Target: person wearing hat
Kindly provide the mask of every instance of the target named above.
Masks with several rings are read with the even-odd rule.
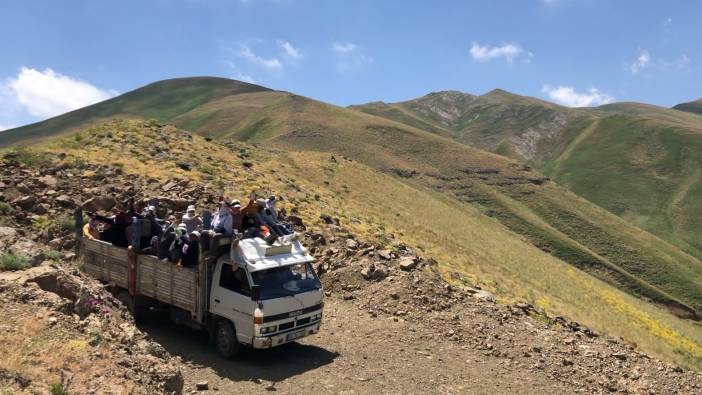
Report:
[[[272,195],[267,199],[266,204],[266,209],[270,210],[270,215],[275,222],[278,223],[278,218],[276,208],[276,199],[275,195]]]
[[[174,237],[172,242],[169,248],[169,256],[171,261],[176,263],[180,261],[182,254],[182,249],[184,241],[187,237],[187,228],[184,223],[180,223],[174,230]]]
[[[162,227],[163,231],[159,239],[157,247],[157,256],[159,259],[163,259],[167,260],[169,253],[170,248],[176,236],[175,231],[177,227],[176,222],[176,218],[174,215],[170,215],[165,222]]]
[[[232,216],[233,223],[233,227],[236,231],[241,232],[242,225],[243,215],[240,201],[237,199],[233,199],[230,204],[230,212]]]
[[[187,236],[183,236],[182,244],[181,259],[180,261],[182,266],[186,267],[197,266],[199,258],[199,241],[200,233],[197,231],[192,231]]]
[[[194,205],[188,205],[186,212],[182,217],[181,222],[185,224],[186,226],[187,233],[190,233],[196,230],[200,230],[203,226],[203,222],[200,216],[196,215],[196,210]]]
[[[271,233],[274,233],[278,236],[284,236],[290,233],[283,226],[278,223],[276,214],[274,214],[274,210],[268,207],[270,199],[267,201],[263,199],[257,199],[256,204],[258,208],[256,215],[258,223],[267,227]],[[275,198],[272,199],[275,201]]]

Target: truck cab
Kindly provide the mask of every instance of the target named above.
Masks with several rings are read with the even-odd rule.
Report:
[[[322,323],[323,293],[321,283],[311,264],[313,260],[299,241],[294,239],[270,247],[263,239],[253,238],[233,242],[229,253],[220,257],[213,268],[209,301],[210,325],[218,351],[224,358],[234,355],[242,344],[258,348],[271,348],[318,332]]]

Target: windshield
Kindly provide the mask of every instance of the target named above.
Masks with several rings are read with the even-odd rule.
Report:
[[[299,264],[254,272],[251,273],[254,284],[261,287],[260,294],[262,300],[283,297],[316,290],[321,288],[321,284],[310,263],[303,263]]]

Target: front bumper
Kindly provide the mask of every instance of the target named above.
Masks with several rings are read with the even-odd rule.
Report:
[[[268,336],[259,336],[253,338],[253,348],[257,349],[270,348],[278,346],[304,337],[317,333],[321,326],[321,321],[318,321],[309,325],[282,333]]]

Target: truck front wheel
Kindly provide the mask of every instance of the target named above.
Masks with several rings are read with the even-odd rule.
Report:
[[[225,358],[230,358],[239,353],[240,345],[237,339],[235,328],[229,320],[223,319],[219,319],[217,322],[215,337],[216,335],[216,348],[218,353]]]

